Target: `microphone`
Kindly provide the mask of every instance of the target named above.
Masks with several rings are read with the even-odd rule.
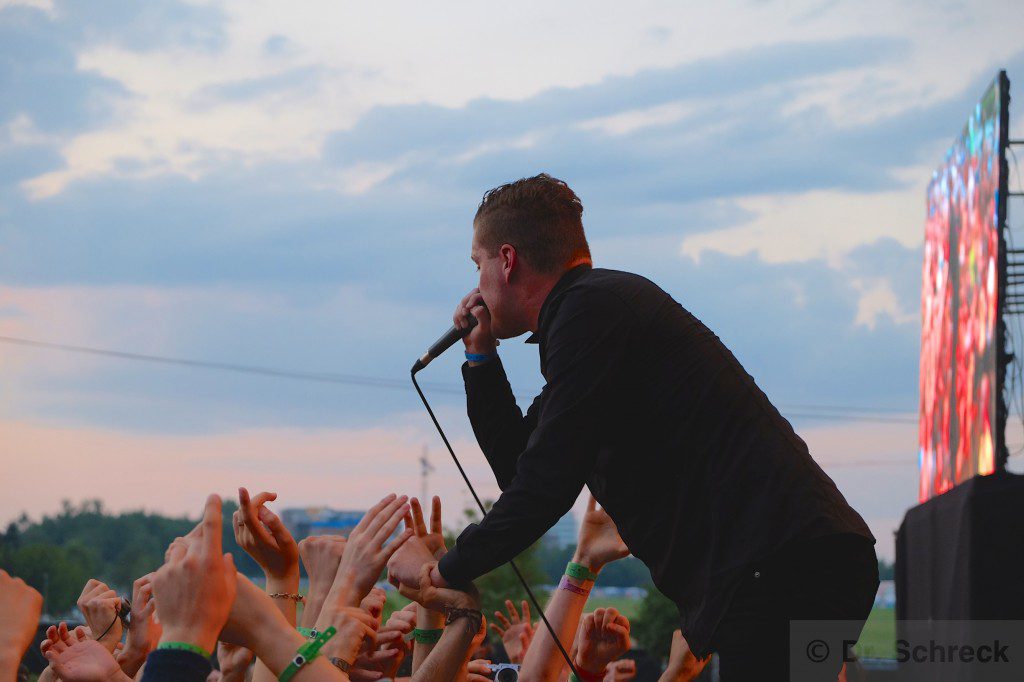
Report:
[[[468,327],[460,329],[453,325],[414,363],[411,372],[415,374],[428,365],[431,361],[439,356],[450,347],[470,333],[473,328],[478,324],[478,320],[472,314],[468,314]]]

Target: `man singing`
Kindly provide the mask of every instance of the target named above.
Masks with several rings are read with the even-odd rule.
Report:
[[[496,187],[485,194],[473,222],[472,259],[479,269],[479,285],[462,300],[455,313],[455,325],[465,328],[469,312],[480,322],[465,338],[467,362],[463,367],[470,422],[502,492],[485,519],[466,528],[430,574],[435,585],[461,585],[509,561],[543,535],[573,505],[585,484],[612,518],[630,551],[649,567],[656,586],[679,606],[683,634],[697,657],[718,651],[722,680],[787,679],[789,620],[856,620],[855,638],[872,605],[878,582],[874,538],[865,523],[811,457],[807,447],[719,338],[655,284],[635,274],[594,268],[582,224],[582,202],[564,182],[543,174]],[[545,385],[524,416],[518,408],[497,351],[498,341],[528,333],[538,348]],[[396,576],[417,576],[422,557],[403,546],[390,566]],[[834,681],[840,664],[828,671]]]

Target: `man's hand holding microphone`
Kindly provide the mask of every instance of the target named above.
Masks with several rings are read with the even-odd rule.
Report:
[[[475,366],[487,361],[482,359],[483,356],[493,356],[500,342],[492,335],[490,313],[484,303],[479,288],[475,288],[465,296],[456,308],[453,318],[454,326],[461,331],[470,328],[469,333],[463,337],[466,353],[472,355],[482,357],[479,361],[468,359],[470,366]],[[474,327],[470,321],[471,317],[476,319],[477,323]]]

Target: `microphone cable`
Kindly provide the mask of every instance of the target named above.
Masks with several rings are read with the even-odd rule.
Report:
[[[461,464],[416,379],[416,372],[418,368],[414,367],[411,373],[412,382],[431,419],[482,514],[485,518],[487,512]],[[536,597],[513,560],[509,560],[509,564],[522,585],[549,633],[556,644],[571,672],[577,679],[581,679],[568,653],[553,629]]]

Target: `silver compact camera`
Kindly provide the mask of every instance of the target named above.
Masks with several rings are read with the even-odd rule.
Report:
[[[487,666],[489,671],[494,673],[493,679],[497,682],[517,682],[519,679],[519,670],[520,666],[518,664],[504,663],[498,664],[491,664]]]

